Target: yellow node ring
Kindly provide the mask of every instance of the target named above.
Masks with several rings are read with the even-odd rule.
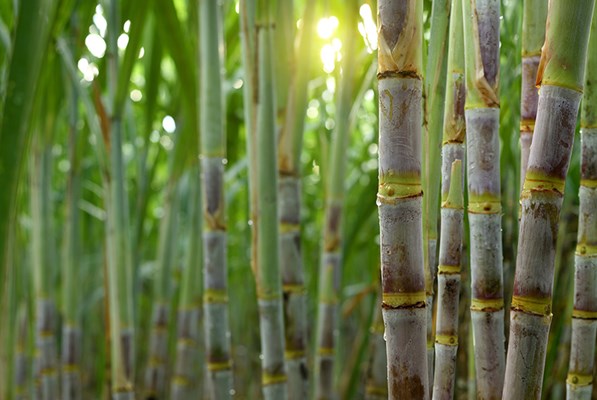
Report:
[[[423,291],[419,292],[409,293],[382,293],[382,303],[387,306],[391,308],[398,308],[416,305],[422,303],[426,303],[426,293]]]

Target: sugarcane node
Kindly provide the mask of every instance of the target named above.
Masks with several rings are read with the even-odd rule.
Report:
[[[377,74],[377,79],[379,80],[391,78],[413,79],[422,80],[422,76],[415,71],[409,70],[400,71],[390,70],[386,70]]]

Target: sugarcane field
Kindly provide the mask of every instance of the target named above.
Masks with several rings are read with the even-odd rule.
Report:
[[[597,8],[591,0],[0,0],[0,400],[597,400]]]

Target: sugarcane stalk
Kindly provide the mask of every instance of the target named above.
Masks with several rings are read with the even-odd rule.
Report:
[[[300,60],[303,65],[308,65],[311,58],[311,48],[314,34],[315,12],[315,0],[309,0],[305,6],[302,29],[296,54],[291,54],[292,59],[285,65],[277,64],[279,70],[290,72],[291,84],[288,90],[288,102],[284,110],[280,108],[280,96],[278,95],[278,116],[283,113],[283,124],[279,133],[278,143],[279,205],[280,263],[283,288],[285,327],[285,358],[288,376],[288,392],[290,400],[298,400],[308,397],[309,378],[306,354],[307,334],[306,298],[304,284],[304,273],[301,240],[300,220],[301,196],[300,183],[301,169],[300,156],[302,145],[309,75],[309,68],[298,68],[295,60]],[[284,45],[293,48],[292,36],[286,35],[284,40],[277,41],[279,46]],[[282,10],[287,9],[293,2],[283,2]],[[277,75],[279,82],[284,82],[284,76]],[[278,91],[287,85],[277,85]],[[294,25],[292,18],[287,24]],[[285,61],[280,56],[279,61]]]
[[[501,212],[499,128],[499,36],[500,2],[496,0],[463,0],[463,10],[467,93],[465,109],[467,140],[467,161],[470,235],[471,283],[472,288],[471,313],[473,331],[477,397],[485,399],[501,399],[505,359],[502,246],[501,233]]]
[[[429,396],[427,349],[425,336],[427,321],[425,287],[425,275],[423,263],[421,163],[422,82],[421,59],[423,2],[413,0],[396,2],[387,0],[380,0],[378,4],[379,46],[378,51],[379,123],[379,183],[377,201],[379,207],[382,287],[382,303],[387,353],[388,383],[388,394],[390,399],[410,398],[423,399]]]
[[[551,309],[554,273],[555,244],[565,184],[573,142],[578,110],[582,91],[591,19],[594,7],[594,0],[576,0],[565,2],[550,2],[547,20],[546,38],[538,71],[537,84],[541,86],[535,128],[521,200],[522,206],[516,270],[511,310],[511,321],[504,391],[504,399],[541,399],[541,393],[549,327],[551,323]]]
[[[594,14],[591,26],[591,32],[587,56],[587,65],[585,74],[585,90],[582,101],[580,127],[581,141],[581,178],[579,192],[580,199],[577,243],[575,262],[574,308],[572,314],[572,333],[569,369],[567,380],[567,400],[580,400],[591,399],[593,388],[593,372],[595,361],[595,344],[597,332],[597,223],[595,211],[597,208],[597,19]]]
[[[159,399],[165,397],[169,351],[170,292],[170,272],[174,257],[175,249],[174,245],[176,233],[178,204],[177,185],[177,180],[171,178],[167,186],[163,204],[164,214],[161,221],[158,253],[156,265],[157,277],[155,284],[154,301],[151,319],[151,331],[149,341],[149,355],[148,363],[145,373],[145,383],[146,399]]]
[[[125,180],[125,168],[122,151],[123,137],[121,110],[116,108],[116,93],[119,69],[117,40],[120,30],[119,3],[114,0],[109,0],[108,5],[107,24],[107,79],[111,104],[108,139],[105,145],[108,158],[108,176],[104,178],[106,218],[107,276],[107,291],[109,299],[109,314],[111,357],[110,363],[111,375],[111,388],[113,400],[132,400],[134,396],[134,323],[132,301],[132,279],[128,205]]]
[[[29,398],[29,364],[27,348],[28,320],[27,309],[25,304],[21,304],[17,312],[14,340],[15,344],[14,364],[13,373],[13,392],[12,394],[15,400],[25,400]]]
[[[521,190],[525,179],[528,161],[536,117],[538,100],[538,91],[535,85],[539,63],[541,55],[541,48],[543,44],[545,36],[545,25],[547,14],[548,0],[525,0],[523,8],[522,43],[522,64],[521,107],[520,137],[521,153],[521,161],[520,180]]]
[[[387,372],[387,367],[386,346],[384,338],[384,325],[382,312],[382,308],[378,308],[370,329],[370,349],[366,380],[365,397],[366,400],[386,400],[388,397]],[[377,304],[381,303],[381,292],[377,297]]]
[[[57,399],[59,395],[59,384],[56,330],[56,314],[52,281],[53,261],[52,253],[54,248],[53,240],[54,236],[52,231],[51,182],[52,159],[51,146],[45,132],[39,132],[33,143],[30,168],[31,184],[31,217],[34,222],[31,241],[32,245],[33,271],[35,298],[35,360],[34,375],[36,383],[37,398],[44,400]],[[42,125],[43,129],[51,128],[52,122]]]
[[[423,200],[423,253],[425,269],[425,277],[427,309],[427,344],[429,375],[429,383],[433,383],[434,361],[433,316],[434,279],[436,275],[437,231],[440,178],[440,146],[444,112],[444,101],[446,86],[446,63],[448,50],[449,22],[451,11],[451,0],[437,0],[432,2],[430,36],[432,38],[429,42],[424,88],[424,141],[422,182],[424,195]]]
[[[277,176],[276,159],[274,83],[272,79],[273,65],[272,52],[274,28],[272,17],[275,11],[275,3],[262,1],[244,0],[240,2],[241,33],[244,65],[247,74],[245,96],[245,109],[247,136],[247,155],[249,162],[249,189],[252,236],[252,254],[251,261],[256,283],[260,321],[262,373],[262,390],[265,399],[287,398],[287,378],[284,357],[285,344],[283,319],[282,288],[279,265],[277,191]]]
[[[436,361],[432,397],[436,399],[453,399],[455,390],[456,360],[458,345],[458,321],[463,232],[462,165],[464,159],[465,115],[464,107],[466,95],[465,91],[463,29],[462,24],[462,0],[452,0],[450,20],[450,38],[448,54],[448,69],[446,87],[444,122],[442,145],[442,198],[439,273],[438,278],[438,302],[435,344]]]
[[[200,328],[202,316],[202,283],[203,248],[202,243],[202,201],[199,183],[200,179],[200,167],[196,164],[189,173],[190,201],[189,219],[191,223],[186,252],[185,266],[178,309],[176,357],[176,362],[172,380],[170,396],[172,400],[183,400],[191,398],[202,398],[200,394],[205,393],[203,382],[204,370],[203,334]]]
[[[441,228],[438,276],[438,315],[435,341],[436,359],[433,390],[433,399],[453,399],[456,373],[456,358],[458,346],[458,309],[460,286],[460,274],[462,251],[463,219],[462,166],[462,158],[452,161],[448,192],[443,187],[442,192]],[[461,156],[465,152],[462,148]],[[446,176],[445,170],[442,176]]]
[[[208,387],[213,399],[221,399],[230,398],[232,387],[232,375],[230,351],[230,333],[228,315],[228,295],[226,253],[227,238],[224,196],[224,166],[226,155],[226,138],[225,134],[221,67],[223,59],[219,9],[217,2],[203,0],[200,4],[200,74],[201,78],[200,93],[201,123],[201,150],[203,225],[204,287],[204,308],[208,381]]]
[[[332,134],[332,146],[329,167],[329,178],[326,182],[326,195],[324,215],[324,228],[322,240],[322,254],[319,275],[319,298],[316,345],[315,384],[315,398],[319,400],[333,399],[336,395],[334,372],[336,333],[338,326],[337,308],[340,295],[340,280],[342,269],[341,251],[342,247],[342,216],[344,208],[345,186],[347,162],[347,150],[349,145],[351,104],[353,92],[353,83],[355,74],[353,29],[357,24],[356,18],[358,11],[356,2],[352,1],[347,4],[346,11],[346,36],[343,47],[346,51],[343,55],[342,74],[337,100],[336,109],[335,127]]]
[[[78,138],[79,134],[77,126],[78,120],[78,96],[75,84],[67,80],[70,93],[69,141],[68,156],[70,167],[68,174],[67,191],[66,221],[64,239],[64,260],[63,279],[64,285],[62,291],[63,313],[64,319],[62,327],[61,378],[62,385],[61,390],[63,400],[80,400],[82,396],[81,365],[81,341],[82,337],[80,317],[78,310],[78,306],[80,299],[78,295],[79,291],[80,229],[79,217],[80,181],[80,142]]]

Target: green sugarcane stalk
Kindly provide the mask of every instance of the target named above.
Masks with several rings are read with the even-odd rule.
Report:
[[[202,207],[201,190],[198,184],[200,180],[200,169],[198,165],[192,167],[189,174],[190,188],[190,207],[189,216],[191,223],[190,231],[188,237],[187,253],[178,310],[176,357],[176,363],[173,378],[171,384],[171,392],[170,396],[172,400],[183,400],[195,397],[201,398],[199,393],[204,393],[203,377],[205,372],[203,367],[205,358],[202,340],[204,336],[201,329],[203,284],[202,273],[203,257],[202,234],[203,226],[201,213]]]
[[[248,76],[255,79],[252,88],[253,92],[251,108],[247,111],[254,117],[246,122],[255,124],[254,129],[248,125],[249,155],[251,213],[253,234],[252,265],[256,280],[261,336],[262,366],[262,387],[265,400],[287,398],[287,379],[284,355],[285,348],[282,301],[282,289],[279,265],[277,191],[277,162],[275,131],[275,106],[273,72],[273,48],[275,2],[258,1],[255,9],[246,11],[246,17],[255,16],[254,30],[247,33],[253,38],[246,38],[249,50],[246,54],[254,56],[245,66],[246,70],[255,69]],[[252,5],[245,2],[244,7]],[[251,27],[250,21],[245,27]]]
[[[15,348],[14,360],[12,397],[16,400],[25,400],[29,398],[29,365],[27,343],[27,336],[29,328],[28,322],[27,309],[25,304],[21,304],[17,312],[14,341],[16,345]]]
[[[378,4],[379,43],[378,48],[379,128],[379,184],[377,202],[379,207],[382,279],[382,303],[388,364],[388,393],[390,399],[412,398],[423,399],[429,396],[427,348],[425,335],[427,322],[425,287],[425,274],[423,262],[421,162],[422,80],[422,59],[421,55],[423,22],[423,2],[415,0],[399,1],[380,0]]]
[[[452,0],[452,12],[450,16],[450,37],[448,55],[448,69],[446,87],[444,122],[442,145],[442,199],[439,272],[438,279],[438,302],[435,344],[436,358],[432,399],[452,399],[454,395],[456,360],[458,345],[458,320],[460,284],[461,280],[460,273],[462,253],[463,217],[462,182],[462,164],[464,160],[465,116],[464,108],[466,95],[464,69],[464,42],[462,22],[462,0]]]
[[[47,1],[33,0],[26,2],[19,2],[15,8],[16,14],[10,55],[6,55],[3,91],[0,101],[0,181],[4,187],[0,194],[0,315],[8,315],[9,299],[9,285],[12,267],[10,261],[11,247],[15,221],[18,190],[26,152],[29,145],[31,115],[38,85],[47,50],[58,1]],[[9,371],[8,349],[4,346],[0,346],[0,371]],[[10,385],[4,372],[0,376],[0,395],[7,395]],[[0,343],[7,343],[8,330],[0,329]]]
[[[366,380],[365,397],[366,400],[386,400],[388,397],[387,374],[387,367],[386,346],[384,338],[384,325],[382,312],[381,308],[377,308],[375,317],[370,329],[370,346]],[[381,303],[381,293],[378,293],[376,304]]]
[[[541,399],[541,393],[549,327],[551,323],[551,312],[556,238],[565,185],[573,143],[579,105],[582,93],[589,35],[595,0],[575,0],[564,2],[550,2],[547,20],[546,38],[538,71],[537,84],[541,85],[535,129],[521,201],[522,205],[517,261],[511,310],[511,321],[504,391],[504,399]]]
[[[525,179],[528,161],[537,112],[538,96],[538,91],[535,85],[539,63],[541,55],[541,50],[545,37],[545,25],[547,14],[548,0],[525,0],[523,8],[522,45],[522,70],[521,103],[520,138],[521,152],[521,167],[520,180],[521,190]]]
[[[572,332],[571,349],[567,382],[567,398],[571,400],[591,399],[593,382],[593,372],[595,361],[595,344],[597,332],[597,219],[597,134],[597,19],[594,13],[591,28],[591,34],[588,48],[585,81],[585,90],[582,101],[580,127],[581,139],[581,179],[579,193],[580,200],[577,245],[575,257],[575,271],[574,308],[572,314]]]
[[[501,399],[505,359],[502,249],[501,232],[501,212],[499,128],[499,42],[500,2],[496,0],[463,0],[463,12],[467,92],[465,110],[467,139],[468,209],[470,233],[471,284],[472,288],[471,313],[473,331],[477,397],[485,399]]]
[[[224,194],[224,166],[226,155],[226,145],[221,68],[223,61],[222,31],[220,27],[220,16],[217,2],[204,0],[200,2],[199,14],[200,18],[200,75],[201,79],[200,92],[201,134],[200,140],[201,148],[203,223],[204,289],[204,306],[208,383],[213,398],[221,399],[230,398],[232,387],[232,376],[230,352],[230,333],[228,315],[228,293],[226,255],[226,245],[227,239]]]
[[[422,177],[424,197],[423,202],[423,253],[425,269],[425,276],[427,307],[427,344],[429,375],[429,383],[433,383],[434,359],[433,320],[433,299],[434,281],[436,274],[437,234],[438,209],[440,180],[440,161],[441,135],[443,128],[444,101],[446,86],[446,63],[448,50],[449,22],[451,11],[451,0],[437,0],[432,2],[430,36],[425,74],[424,91],[424,131],[423,172]]]
[[[31,184],[30,192],[31,198],[31,217],[33,222],[32,239],[33,278],[35,297],[35,359],[34,376],[36,384],[36,391],[38,398],[44,400],[57,399],[59,395],[59,379],[56,331],[56,314],[53,284],[54,256],[54,239],[52,223],[51,184],[52,158],[50,133],[55,123],[50,115],[41,125],[33,142],[32,149],[30,170]],[[48,107],[41,107],[51,114],[52,110]]]
[[[163,203],[164,214],[161,220],[158,252],[156,265],[157,273],[157,278],[155,282],[154,301],[151,319],[151,332],[149,342],[149,356],[148,363],[145,373],[145,384],[146,398],[150,399],[161,398],[165,397],[169,351],[170,295],[170,275],[171,267],[174,261],[175,249],[174,243],[177,230],[178,192],[178,179],[171,178],[167,185]],[[175,148],[180,142],[177,137]],[[174,150],[170,154],[174,156]],[[173,161],[173,157],[168,161]]]
[[[345,21],[346,25],[341,83],[337,99],[335,125],[331,140],[332,146],[329,166],[330,172],[327,181],[324,217],[324,228],[322,240],[322,254],[319,275],[319,298],[316,345],[315,374],[314,372],[315,398],[319,400],[333,399],[336,395],[334,373],[335,348],[336,344],[335,332],[338,328],[337,308],[340,295],[340,279],[342,271],[341,253],[342,249],[342,217],[344,205],[347,158],[350,134],[350,115],[352,102],[355,70],[353,29],[357,26],[358,9],[356,1],[347,4]]]
[[[108,176],[104,177],[105,202],[106,216],[107,278],[107,291],[109,299],[109,311],[111,358],[110,362],[111,376],[111,388],[113,400],[132,400],[134,396],[134,323],[132,301],[132,264],[130,247],[128,203],[125,179],[125,169],[122,152],[123,136],[121,110],[116,108],[116,94],[119,69],[117,40],[120,30],[119,3],[115,0],[110,0],[104,9],[108,10],[107,21],[107,77],[111,106],[110,123],[108,135],[109,139],[105,145],[108,158]]]
[[[300,188],[301,166],[300,162],[310,68],[297,66],[298,59],[304,67],[311,59],[311,50],[315,27],[315,0],[308,0],[305,6],[303,25],[296,51],[287,56],[290,60],[278,56],[276,64],[278,82],[286,82],[290,73],[290,84],[287,95],[287,103],[283,103],[286,85],[278,84],[276,88],[284,93],[278,95],[278,122],[280,126],[278,142],[279,206],[280,261],[283,289],[285,324],[285,359],[287,367],[289,400],[298,400],[306,398],[308,394],[309,378],[306,353],[307,341],[307,323],[303,260],[301,246],[301,232],[300,228],[301,214],[301,192]],[[291,1],[284,1],[279,9],[283,10],[288,20],[284,20],[285,31],[294,26],[294,20],[288,8],[292,5]],[[278,46],[294,49],[293,36],[287,34],[276,37]]]
[[[79,120],[78,113],[78,97],[76,85],[67,79],[67,87],[70,91],[69,141],[68,158],[70,166],[68,174],[64,240],[62,305],[64,319],[62,327],[62,350],[61,354],[62,370],[62,400],[77,400],[82,398],[81,365],[81,345],[82,333],[78,307],[80,301],[79,292],[80,276],[79,271],[80,267],[80,238],[79,205],[81,180],[80,151],[82,141],[77,140],[79,135],[77,124]]]

